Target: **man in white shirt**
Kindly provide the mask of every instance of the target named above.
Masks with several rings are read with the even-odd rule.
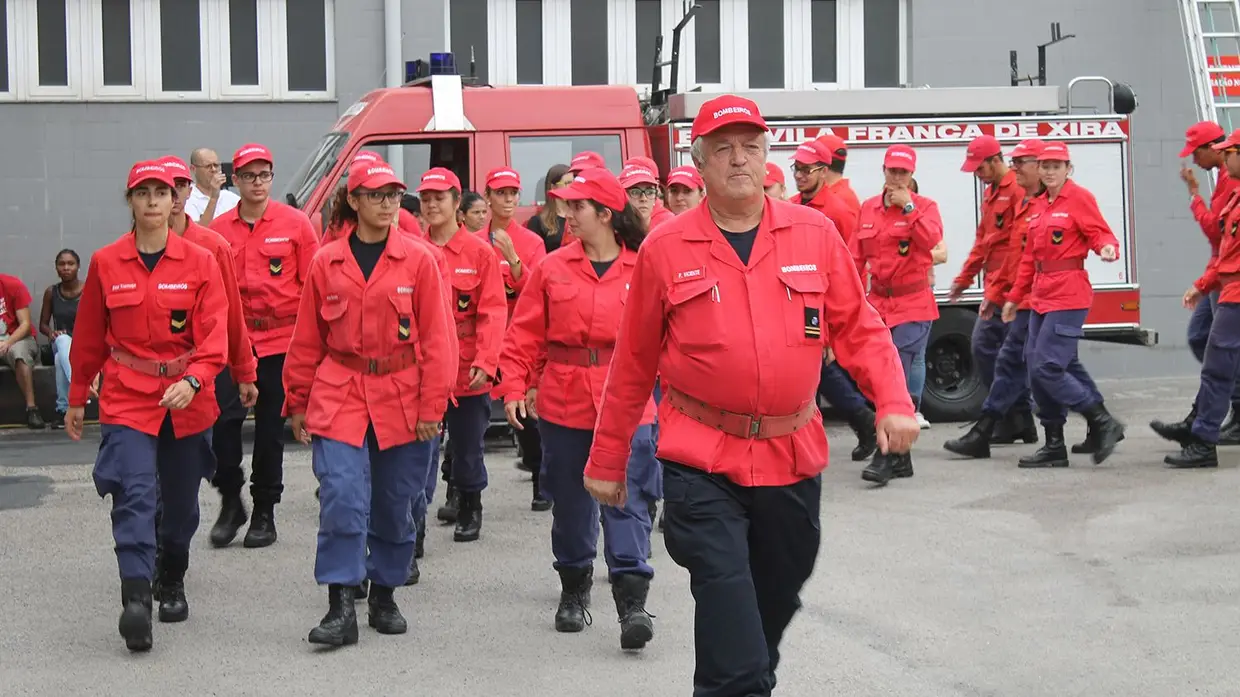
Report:
[[[191,153],[190,160],[194,180],[190,194],[184,208],[185,212],[191,219],[204,226],[208,226],[214,218],[236,207],[240,199],[236,193],[222,188],[226,181],[218,155],[214,151],[207,148],[197,148]]]

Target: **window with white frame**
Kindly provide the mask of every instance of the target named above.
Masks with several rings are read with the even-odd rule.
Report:
[[[246,101],[334,100],[334,0],[0,0],[0,91],[0,96],[20,100],[78,101],[83,100],[150,101],[203,100]]]

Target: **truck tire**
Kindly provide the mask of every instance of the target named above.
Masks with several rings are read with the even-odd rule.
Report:
[[[988,392],[973,358],[971,348],[972,331],[977,318],[976,308],[950,307],[941,310],[940,318],[933,323],[926,351],[926,382],[922,397],[921,411],[932,423],[973,421],[979,417]]]

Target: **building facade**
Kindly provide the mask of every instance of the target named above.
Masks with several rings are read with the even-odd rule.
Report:
[[[121,198],[124,173],[138,159],[209,145],[226,159],[238,145],[256,140],[275,152],[277,177],[291,174],[323,133],[361,94],[385,84],[385,0],[0,0],[0,160],[8,165],[0,175],[0,272],[18,274],[37,295],[54,278],[53,259],[59,248],[74,248],[85,258],[124,231],[129,219]],[[1023,72],[1035,72],[1036,44],[1048,41],[1051,21],[1077,37],[1049,49],[1049,83],[1063,85],[1075,75],[1102,75],[1132,84],[1142,104],[1134,116],[1136,219],[1144,323],[1161,330],[1158,350],[1094,346],[1085,349],[1092,371],[1102,376],[1131,371],[1149,375],[1194,370],[1182,336],[1187,316],[1177,301],[1204,264],[1209,250],[1190,218],[1177,169],[1184,128],[1199,118],[1177,4],[1154,0],[1049,0],[1039,3],[984,3],[966,0],[697,0],[701,7],[682,35],[679,89],[848,89],[870,87],[1007,85],[1009,80],[1008,50],[1019,50]],[[451,49],[461,68],[492,84],[629,84],[647,90],[654,74],[654,39],[664,36],[664,61],[670,58],[672,29],[685,13],[683,0],[401,0],[401,48],[404,61]],[[671,71],[663,67],[661,81],[665,87]]]

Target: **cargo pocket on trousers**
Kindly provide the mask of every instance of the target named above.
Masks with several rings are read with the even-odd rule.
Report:
[[[116,431],[119,427],[104,424],[102,428],[102,433],[99,450],[92,472],[92,477],[97,492],[102,499],[110,494],[116,497],[122,490],[121,453]]]

